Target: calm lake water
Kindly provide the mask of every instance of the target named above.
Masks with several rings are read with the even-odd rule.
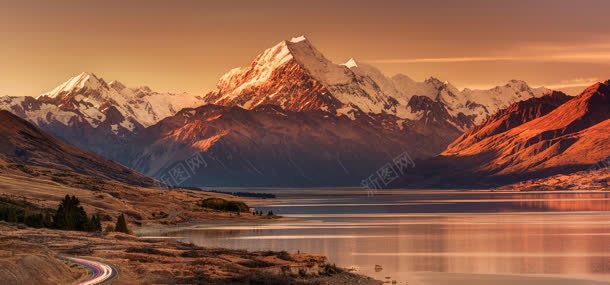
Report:
[[[275,190],[249,190],[253,192],[275,193],[278,197],[257,208],[266,212],[271,209],[276,214],[300,219],[291,221],[251,226],[231,226],[205,225],[167,235],[204,246],[255,250],[298,251],[326,255],[331,262],[343,267],[354,268],[360,273],[382,280],[395,280],[399,284],[610,284],[610,193],[575,192],[527,193],[405,190],[381,191],[372,196],[359,189],[279,189]]]

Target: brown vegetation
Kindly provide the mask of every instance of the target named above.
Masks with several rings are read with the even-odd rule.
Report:
[[[325,257],[303,254],[292,254],[285,252],[250,252],[241,250],[211,249],[173,241],[148,239],[143,239],[119,233],[113,233],[104,235],[80,232],[72,232],[44,229],[21,228],[0,222],[0,248],[11,248],[6,254],[36,256],[42,256],[51,263],[46,265],[35,264],[52,278],[57,274],[61,275],[56,283],[70,283],[69,278],[78,279],[81,273],[75,269],[71,269],[57,259],[59,255],[79,255],[113,265],[120,268],[120,273],[114,284],[277,284],[380,284],[371,279],[344,272],[333,265],[327,264]],[[5,269],[0,271],[0,283],[4,284],[10,274],[19,268]],[[25,245],[39,245],[24,251],[24,247],[16,248],[8,244],[16,240]]]

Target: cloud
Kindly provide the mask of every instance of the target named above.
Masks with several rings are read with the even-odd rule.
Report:
[[[584,87],[592,85],[598,82],[600,82],[599,78],[574,78],[576,79],[564,80],[556,84],[544,85],[544,87],[551,89],[560,89],[565,88],[580,87]]]
[[[452,63],[475,62],[555,62],[578,63],[597,63],[610,64],[610,52],[598,52],[594,53],[570,53],[548,54],[514,56],[496,56],[474,57],[448,57],[426,58],[406,58],[384,59],[377,59],[365,60],[369,63],[390,64],[415,63]]]
[[[590,43],[574,44],[552,43],[526,44],[520,45],[511,49],[507,54],[503,54],[487,56],[470,55],[451,57],[434,57],[412,58],[374,59],[366,60],[370,63],[389,64],[414,63],[453,63],[476,62],[555,62],[578,63],[593,63],[610,64],[610,42],[592,42]]]
[[[441,57],[437,58],[421,58],[399,59],[380,59],[366,60],[366,62],[373,63],[446,63],[469,62],[473,62],[496,61],[506,61],[517,60],[517,57]]]

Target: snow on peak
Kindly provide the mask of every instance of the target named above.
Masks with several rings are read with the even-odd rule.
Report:
[[[295,43],[296,43],[300,42],[305,41],[307,40],[305,36],[303,35],[302,35],[298,37],[293,37],[290,41],[290,42]]]
[[[286,41],[282,41],[276,45],[266,50],[258,56],[255,59],[251,65],[246,67],[239,67],[231,70],[223,75],[217,84],[217,88],[229,88],[234,90],[225,96],[230,97],[250,87],[260,85],[270,78],[274,70],[290,61],[293,57]],[[241,83],[240,78],[245,78],[248,77],[247,81]],[[235,86],[235,84],[239,84],[239,86]]]
[[[350,68],[358,67],[358,65],[354,58],[350,58],[348,61],[341,65],[347,66],[345,67],[352,69]]]
[[[45,96],[53,98],[64,92],[69,92],[79,90],[84,88],[95,89],[99,89],[108,85],[103,79],[99,78],[92,73],[86,72],[82,72],[82,73],[72,78],[48,92],[40,95],[39,97]]]
[[[153,92],[149,87],[145,86],[134,88],[130,88],[118,81],[106,82],[92,73],[84,72],[71,78],[51,91],[41,95],[36,99],[41,99],[39,107],[35,106],[23,107],[26,111],[26,115],[31,121],[49,124],[53,121],[68,125],[75,120],[86,122],[91,126],[96,128],[109,119],[107,112],[111,107],[123,116],[123,122],[110,122],[114,125],[113,129],[117,134],[119,126],[131,132],[138,126],[148,127],[186,107],[195,107],[205,104],[203,98],[185,93],[178,94]],[[13,104],[3,99],[0,103],[0,109],[8,109],[4,105]],[[21,104],[22,102],[15,102],[14,104]]]
[[[513,102],[541,95],[544,90],[530,89],[525,82],[514,80],[507,85],[490,90],[466,90],[461,91],[449,82],[431,76],[423,82],[417,82],[405,75],[399,75],[389,78],[376,68],[365,63],[358,62],[353,58],[342,64],[336,64],[327,59],[309,40],[302,36],[283,41],[259,54],[250,65],[234,69],[225,74],[217,84],[217,89],[206,95],[211,103],[241,106],[245,108],[252,108],[263,102],[270,102],[282,106],[294,100],[300,103],[302,98],[294,99],[293,88],[303,88],[298,78],[287,79],[283,74],[287,73],[302,72],[324,88],[323,95],[337,101],[344,106],[353,106],[367,113],[391,113],[403,119],[417,119],[421,114],[414,113],[408,107],[410,99],[415,95],[424,96],[443,105],[452,117],[458,118],[460,114],[468,116],[477,123]],[[290,107],[300,110],[308,107],[306,102],[301,106]],[[287,65],[288,69],[278,69]],[[305,93],[309,90],[299,90]]]
[[[115,89],[115,90],[120,92],[122,90],[126,88],[126,86],[122,83],[116,80],[114,80],[110,82],[109,85],[110,86]]]

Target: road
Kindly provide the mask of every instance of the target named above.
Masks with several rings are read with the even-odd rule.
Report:
[[[97,261],[80,258],[70,257],[65,257],[65,259],[73,263],[84,267],[90,270],[93,274],[86,280],[77,284],[80,285],[89,285],[110,284],[111,282],[118,274],[117,270],[111,265],[102,263]]]

